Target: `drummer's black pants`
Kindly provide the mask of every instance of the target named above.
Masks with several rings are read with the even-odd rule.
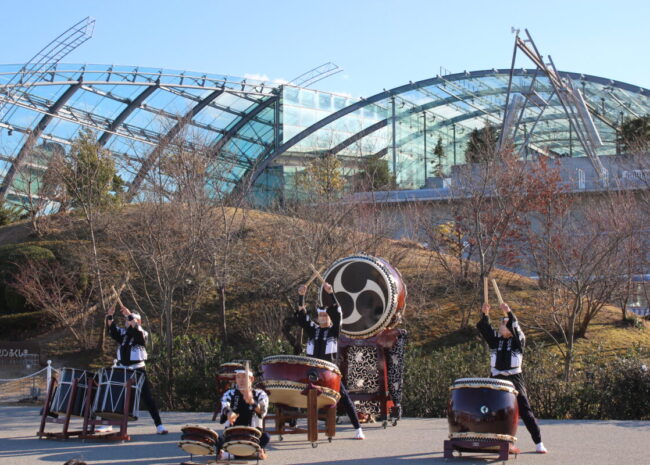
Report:
[[[152,395],[151,389],[146,372],[144,368],[135,369],[142,373],[144,378],[144,382],[142,387],[141,396],[141,402],[144,402],[156,426],[162,425],[162,423],[157,405]]]
[[[494,378],[506,380],[510,381],[514,384],[515,388],[518,392],[517,398],[519,413],[535,444],[542,442],[541,433],[540,429],[529,402],[522,373],[520,373],[513,375],[496,375]]]
[[[360,426],[357,414],[356,409],[343,382],[340,382],[340,393],[341,397],[340,401],[342,402],[346,412],[354,428],[356,429],[360,428]]]

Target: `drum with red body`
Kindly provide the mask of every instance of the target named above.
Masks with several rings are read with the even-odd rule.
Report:
[[[270,402],[298,408],[307,408],[307,396],[302,394],[310,384],[319,389],[320,393],[317,404],[318,408],[335,405],[340,397],[339,391],[341,379],[341,373],[335,364],[311,357],[288,355],[277,355],[264,358],[262,362],[263,382],[264,389],[268,392]]]
[[[238,370],[243,370],[245,366],[241,363],[237,362],[227,362],[229,363],[224,363],[219,366],[218,379],[226,381],[230,381],[235,382],[235,372]]]
[[[325,281],[331,284],[337,299],[342,308],[343,318],[341,328],[341,333],[349,338],[362,339],[371,337],[386,329],[392,328],[400,324],[405,308],[407,290],[399,271],[382,258],[361,254],[340,259],[333,263],[324,274]],[[319,296],[321,305],[325,306],[329,305],[331,297],[321,288]]]
[[[518,420],[517,392],[510,381],[491,378],[464,378],[455,380],[450,389],[451,393],[448,407],[449,439],[465,439],[469,440],[498,439],[515,443]]]

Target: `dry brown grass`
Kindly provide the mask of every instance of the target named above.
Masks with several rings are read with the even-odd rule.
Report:
[[[459,343],[477,337],[475,332],[468,330],[459,330],[458,315],[472,298],[473,289],[468,289],[466,295],[453,298],[449,296],[435,293],[436,286],[444,277],[445,270],[437,262],[433,253],[415,242],[404,240],[386,240],[382,248],[401,259],[398,265],[407,286],[411,288],[404,317],[404,327],[410,331],[412,344],[431,348]],[[608,307],[598,315],[590,326],[586,338],[577,341],[576,350],[581,353],[598,350],[605,356],[623,353],[637,345],[650,347],[650,324],[642,322],[643,329],[622,325],[620,308]],[[545,310],[534,307],[538,291],[534,280],[509,272],[497,270],[491,275],[498,281],[504,297],[516,312],[525,328],[535,314]],[[272,244],[278,217],[274,214],[253,210],[236,212],[235,226],[242,226],[244,221],[257,247]],[[0,227],[0,244],[14,243],[34,240],[30,224],[26,222]],[[232,310],[238,317],[243,319],[248,307],[255,308],[255,302],[247,303],[244,294],[234,296]],[[202,331],[216,330],[215,315],[207,313],[199,316],[196,321]],[[52,236],[58,238],[66,236],[65,225],[71,223],[55,218],[52,222]],[[127,221],[137,207],[131,204],[114,221]],[[61,350],[66,343],[59,338],[50,346],[53,351]],[[529,339],[545,338],[540,332],[527,329]],[[288,218],[294,228],[303,225],[305,220]],[[477,307],[470,321],[471,326],[478,320],[480,311]],[[427,291],[426,295],[414,295],[414,287]],[[251,286],[241,282],[241,289],[247,293],[251,291]],[[496,299],[491,291],[492,304],[496,307]],[[51,338],[46,334],[42,339],[46,341]],[[279,298],[277,305],[285,305]]]

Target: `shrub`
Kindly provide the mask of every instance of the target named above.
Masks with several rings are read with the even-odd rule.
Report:
[[[170,363],[166,360],[164,343],[158,338],[154,339],[147,370],[158,395],[163,409],[177,409],[193,411],[212,411],[218,399],[216,389],[216,375],[221,364],[235,360],[251,360],[251,369],[256,370],[265,356],[272,354],[290,353],[290,347],[282,340],[273,340],[266,335],[260,334],[254,344],[236,349],[229,345],[225,347],[219,337],[197,335],[176,337],[173,342],[173,357]],[[171,364],[174,368],[173,376],[170,380],[168,368]]]

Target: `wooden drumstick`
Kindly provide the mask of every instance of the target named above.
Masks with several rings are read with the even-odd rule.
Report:
[[[483,281],[483,303],[488,305],[489,301],[489,289],[488,278],[484,276]]]
[[[115,295],[115,297],[117,301],[121,307],[125,307],[124,306],[122,302],[119,294],[113,285],[111,285],[111,288]]]
[[[500,305],[504,303],[504,301],[501,294],[496,281],[497,280],[493,279],[491,280],[494,288],[494,290],[497,296],[498,301]]]
[[[310,266],[313,271],[319,279],[323,285],[326,281],[325,280],[319,271],[315,268],[313,264],[310,264]]]
[[[250,377],[249,373],[250,369],[248,360],[246,360],[244,365],[245,375],[246,373],[245,390],[248,392],[252,391],[251,390]]]
[[[306,287],[308,287],[319,275],[318,271],[315,271],[309,279],[305,284]]]

